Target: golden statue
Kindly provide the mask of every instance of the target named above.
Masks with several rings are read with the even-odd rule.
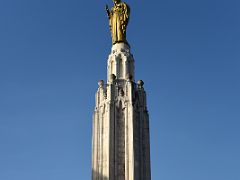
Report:
[[[106,9],[109,20],[109,24],[112,36],[112,43],[115,44],[120,42],[124,42],[127,43],[126,36],[126,30],[129,19],[130,11],[130,9],[128,5],[120,0],[113,0],[114,4],[114,5],[111,10],[108,9],[108,5],[106,5]]]

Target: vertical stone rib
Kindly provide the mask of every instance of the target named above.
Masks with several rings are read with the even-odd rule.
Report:
[[[99,135],[100,143],[99,141],[100,146],[99,151],[99,180],[102,180],[102,174],[103,162],[102,158],[103,154],[103,140],[102,142],[103,138],[102,140],[103,133],[102,128],[103,130],[103,123],[102,110],[102,106],[100,109],[100,114],[99,129]]]
[[[133,116],[133,108],[131,104],[129,104],[128,113],[129,117],[128,115],[128,131],[129,129],[128,137],[129,141],[128,143],[129,147],[128,152],[129,156],[128,157],[129,160],[128,165],[129,177],[128,177],[129,179],[127,180],[135,180],[134,177],[135,177],[134,174],[135,173],[134,170],[134,143],[133,134],[134,130],[133,126],[134,128],[133,121],[134,117]]]
[[[140,173],[139,171],[140,176],[140,180],[144,180],[143,176],[144,170],[143,165],[144,161],[143,156],[144,152],[143,154],[143,142],[144,144],[143,137],[144,137],[143,132],[143,113],[141,108],[140,111],[139,126],[140,126],[139,129],[140,133],[139,131],[139,147],[140,145],[139,150],[139,167]]]
[[[96,151],[96,159],[94,160],[96,160],[95,164],[96,162],[95,172],[95,176],[96,180],[99,180],[99,165],[100,167],[99,158],[99,145],[100,147],[99,140],[99,132],[100,134],[99,129],[99,111],[97,111],[97,113],[95,121],[95,128],[96,132],[95,130],[96,145],[95,149]]]
[[[151,173],[150,156],[150,140],[149,123],[149,118],[148,113],[149,112],[145,111],[145,116],[144,123],[145,121],[144,132],[144,145],[145,153],[144,151],[145,163],[145,168],[144,166],[145,171],[144,180],[151,180]]]
[[[117,120],[116,118],[117,126],[117,130],[116,128],[117,136],[117,142],[116,140],[117,147],[116,151],[117,157],[117,174],[118,180],[124,180],[125,178],[125,122],[124,122],[125,120],[123,108],[122,102],[121,100],[117,103],[119,104],[117,108]]]
[[[129,176],[129,151],[128,153],[129,145],[129,139],[128,134],[129,136],[128,122],[129,124],[128,117],[128,104],[125,109],[125,179],[130,179],[128,178]]]
[[[113,135],[114,131],[114,122],[113,124],[114,116],[114,112],[112,106],[113,106],[111,102],[109,104],[109,113],[108,111],[109,117],[109,128],[110,126],[109,131],[109,173],[108,180],[114,179],[114,138],[113,140],[114,134]]]
[[[109,143],[110,145],[109,138],[109,116],[107,105],[108,104],[104,105],[103,112],[103,139],[102,137],[103,141],[103,176],[105,180],[108,176],[109,178]]]
[[[96,112],[94,112],[93,117],[92,132],[92,179],[95,180],[96,178],[96,174],[95,176],[96,172],[96,149],[94,148],[98,147],[96,145],[96,134],[95,136],[96,131],[95,124],[96,126],[95,120],[96,116]]]
[[[117,174],[118,176],[117,167],[117,159],[118,161],[117,156],[117,121],[116,123],[117,117],[116,118],[117,114],[118,113],[115,113],[114,116],[114,176],[115,174],[114,179],[118,180],[117,179]],[[114,107],[115,111],[116,112],[117,112],[116,106]]]

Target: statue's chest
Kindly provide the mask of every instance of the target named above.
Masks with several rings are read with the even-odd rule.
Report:
[[[118,6],[113,9],[114,14],[121,15],[123,14],[123,10],[122,6]]]

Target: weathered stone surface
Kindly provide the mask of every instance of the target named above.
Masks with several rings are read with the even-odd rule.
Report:
[[[134,82],[134,60],[128,45],[123,43],[114,44],[108,59],[108,78],[106,86],[103,81],[99,81],[99,87],[96,94],[96,105],[93,118],[92,158],[92,180],[151,180],[150,165],[150,154],[149,131],[149,119],[146,104],[146,94],[143,87],[143,81]]]

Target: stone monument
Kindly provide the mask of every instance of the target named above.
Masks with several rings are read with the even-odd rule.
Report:
[[[146,93],[144,89],[144,82],[141,80],[135,82],[134,69],[134,58],[130,51],[130,47],[126,39],[126,30],[129,19],[130,9],[128,5],[120,0],[114,0],[114,6],[109,10],[107,5],[106,7],[112,38],[112,47],[111,52],[108,58],[107,75],[107,81],[105,84],[103,80],[98,82],[99,87],[96,93],[96,104],[93,117],[92,142],[92,180],[151,180],[150,164],[149,119],[146,103]]]

